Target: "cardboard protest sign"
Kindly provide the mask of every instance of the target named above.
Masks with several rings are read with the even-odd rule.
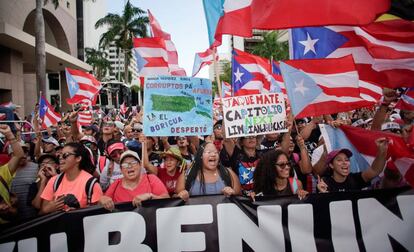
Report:
[[[207,79],[169,76],[160,76],[158,77],[149,77],[145,79],[144,94],[144,134],[147,136],[191,136],[208,135],[212,134],[212,88],[211,81]]]
[[[283,93],[271,93],[269,94],[263,94],[243,96],[231,97],[223,99],[223,109],[226,137],[230,138],[246,136],[253,136],[281,132],[287,132],[286,112]]]

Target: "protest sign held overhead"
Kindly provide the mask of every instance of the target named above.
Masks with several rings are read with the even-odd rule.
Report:
[[[272,93],[270,94],[262,94],[245,96],[231,97],[223,99],[223,111],[225,123],[226,137],[231,137],[253,136],[279,132],[287,132],[286,113],[284,99],[282,93]]]
[[[212,88],[210,80],[198,78],[177,77],[167,76],[146,78],[145,83],[144,102],[145,100],[144,113],[144,134],[148,136],[173,136],[208,135],[212,133]]]

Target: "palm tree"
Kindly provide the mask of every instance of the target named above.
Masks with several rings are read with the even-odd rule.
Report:
[[[278,60],[284,60],[289,59],[289,47],[287,41],[283,42],[278,41],[287,31],[282,31],[276,30],[278,31],[265,32],[263,35],[263,40],[256,44],[253,48],[252,53],[259,56],[269,59]]]
[[[37,92],[41,91],[44,95],[46,92],[46,58],[45,45],[46,41],[45,34],[45,29],[43,13],[42,7],[48,3],[48,0],[36,0],[35,19],[35,53],[36,67],[35,65],[36,73]],[[55,7],[55,10],[59,4],[59,0],[51,0]]]
[[[108,31],[101,36],[100,42],[100,46],[105,47],[109,46],[113,41],[118,49],[118,55],[122,51],[124,54],[124,70],[128,69],[129,61],[133,44],[133,37],[147,37],[147,25],[149,22],[148,16],[144,16],[145,12],[141,9],[132,5],[129,0],[128,0],[124,8],[122,16],[117,14],[109,13],[103,18],[99,19],[95,25],[95,29],[105,25],[108,25]],[[124,80],[129,80],[128,75],[128,71],[124,71]]]
[[[85,53],[86,59],[87,57],[86,63],[90,64],[93,68],[93,71],[95,75],[96,75],[98,80],[100,80],[105,76],[107,72],[110,68],[110,63],[107,59],[107,53],[99,49],[97,50],[93,48],[85,48]]]

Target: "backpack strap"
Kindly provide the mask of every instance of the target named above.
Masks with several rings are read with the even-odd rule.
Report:
[[[57,177],[55,181],[54,180],[53,188],[53,192],[56,192],[63,179],[64,173],[60,173]]]
[[[7,183],[1,175],[0,177],[0,181],[3,185],[5,189],[6,189],[9,194],[11,193],[9,192],[11,192],[9,187]]]
[[[105,167],[106,161],[106,156],[100,156],[98,162],[98,163],[100,174],[102,173]]]
[[[85,192],[87,196],[87,205],[90,205],[92,200],[93,191],[94,185],[98,182],[97,178],[93,177],[90,177],[87,181],[86,185],[85,186]]]
[[[298,189],[298,183],[296,178],[294,177],[289,177],[289,181],[291,188],[292,191],[295,195]]]

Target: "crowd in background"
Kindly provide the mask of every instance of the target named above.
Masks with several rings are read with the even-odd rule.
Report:
[[[196,195],[223,194],[227,196],[237,195],[249,197],[254,200],[261,196],[281,196],[297,194],[301,200],[309,193],[356,191],[364,189],[399,187],[407,184],[393,162],[386,159],[390,140],[386,138],[376,139],[377,152],[373,163],[360,173],[350,173],[350,159],[354,153],[347,149],[336,149],[328,153],[318,124],[328,124],[335,127],[345,124],[370,130],[385,131],[402,136],[408,143],[414,121],[414,111],[392,109],[398,96],[394,90],[388,90],[384,95],[382,103],[376,107],[311,118],[294,119],[291,115],[287,116],[288,132],[237,138],[225,138],[224,123],[219,116],[214,119],[213,134],[206,136],[181,136],[157,137],[143,135],[142,109],[133,111],[131,106],[125,115],[114,109],[95,113],[92,124],[80,127],[77,122],[79,111],[69,111],[55,127],[40,129],[37,107],[32,116],[25,117],[26,122],[0,124],[0,166],[0,223],[23,221],[41,215],[58,211],[67,211],[99,204],[109,210],[114,210],[118,202],[130,202],[136,207],[146,200],[176,197],[185,200]],[[15,112],[16,107],[3,110]]]

